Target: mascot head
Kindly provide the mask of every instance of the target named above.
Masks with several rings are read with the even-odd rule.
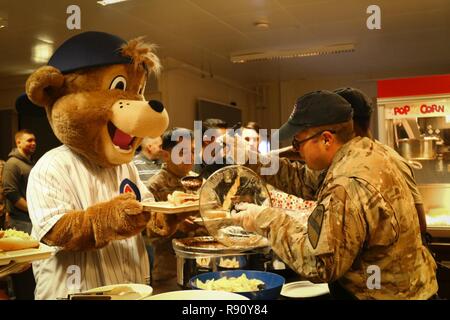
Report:
[[[161,103],[154,100],[146,101],[143,95],[147,78],[151,72],[158,73],[160,69],[160,62],[155,54],[153,45],[145,44],[141,37],[127,42],[116,36],[101,32],[86,32],[77,35],[64,42],[55,52],[47,64],[31,74],[26,83],[26,95],[18,99],[18,103],[23,104],[25,99],[31,106],[30,101],[36,105],[44,107],[51,126],[57,138],[73,150],[101,166],[108,167],[130,162],[142,139],[147,136],[156,137],[162,134],[168,125],[168,114]]]

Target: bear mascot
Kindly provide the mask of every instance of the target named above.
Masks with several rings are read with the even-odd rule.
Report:
[[[125,283],[148,284],[150,279],[149,261],[142,233],[147,225],[161,224],[166,236],[173,233],[183,218],[166,218],[144,211],[142,201],[152,201],[153,197],[139,178],[137,170],[131,161],[137,148],[144,137],[155,137],[161,135],[168,126],[168,114],[161,103],[154,100],[146,101],[143,95],[147,78],[151,72],[158,73],[161,64],[154,52],[154,46],[143,42],[142,37],[127,42],[116,36],[101,32],[83,32],[67,40],[54,52],[47,65],[40,68],[30,75],[26,82],[26,93],[20,102],[44,107],[51,127],[56,137],[64,144],[44,154],[30,173],[27,191],[27,199],[31,221],[33,225],[32,236],[42,242],[55,248],[55,253],[50,259],[33,262],[33,270],[36,281],[35,299],[67,298],[68,294],[80,292],[100,286]]]

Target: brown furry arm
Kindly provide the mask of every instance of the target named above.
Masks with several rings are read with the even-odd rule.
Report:
[[[83,211],[76,211],[70,212],[64,215],[43,238],[44,242],[50,245],[59,246],[70,251],[79,251],[100,248],[106,246],[110,241],[128,238],[141,232],[145,227],[150,217],[150,214],[142,211],[142,205],[135,198],[134,194],[127,193],[114,198],[109,201],[97,204]]]

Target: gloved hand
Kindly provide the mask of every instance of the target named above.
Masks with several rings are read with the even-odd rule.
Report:
[[[255,223],[256,218],[259,213],[267,208],[267,207],[249,203],[240,203],[235,205],[235,209],[240,211],[232,215],[232,218],[234,223],[242,226],[246,231],[251,232],[255,232],[257,227]]]

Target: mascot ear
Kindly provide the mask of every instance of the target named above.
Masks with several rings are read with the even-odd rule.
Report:
[[[26,93],[29,99],[35,104],[41,106],[51,106],[57,98],[59,90],[64,84],[64,77],[62,73],[57,69],[53,67],[49,66],[45,66],[40,68],[30,75],[26,82]]]

